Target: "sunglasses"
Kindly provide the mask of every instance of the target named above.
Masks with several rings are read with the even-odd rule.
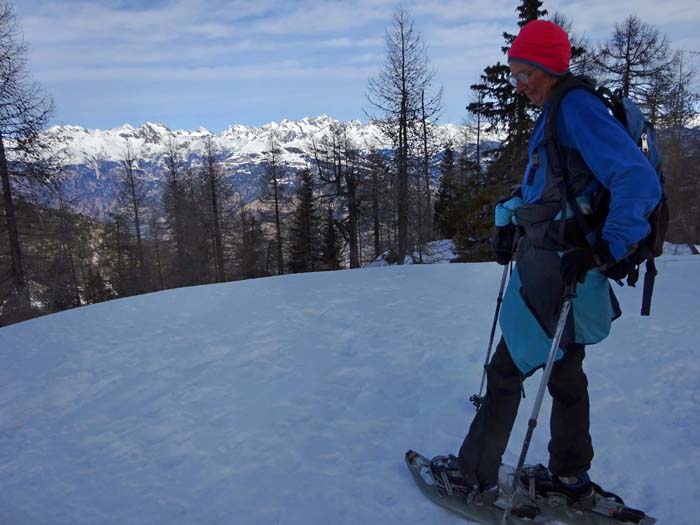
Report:
[[[528,70],[516,73],[511,73],[508,78],[509,83],[514,87],[517,87],[517,83],[528,84],[529,78],[536,68],[535,66],[531,66]]]

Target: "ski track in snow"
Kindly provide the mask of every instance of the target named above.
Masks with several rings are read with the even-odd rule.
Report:
[[[0,524],[328,524],[460,524],[465,522],[432,505],[419,494],[402,460],[409,447],[428,455],[456,453],[474,412],[467,398],[478,391],[501,271],[496,264],[456,264],[381,268],[279,277],[167,291],[90,306],[0,329]],[[603,485],[658,518],[661,524],[688,525],[698,522],[692,505],[700,498],[700,364],[697,325],[700,308],[699,257],[666,255],[660,260],[651,318],[640,318],[641,289],[615,288],[625,311],[608,340],[589,349],[585,366],[589,377],[595,458],[591,476]],[[538,373],[529,380],[505,461],[516,463],[540,377]],[[549,403],[545,401],[528,460],[547,463]]]

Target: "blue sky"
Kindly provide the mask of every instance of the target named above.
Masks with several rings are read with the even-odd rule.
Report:
[[[437,69],[435,83],[444,87],[442,122],[463,122],[470,84],[475,82],[483,68],[501,58],[502,31],[517,32],[516,0],[431,0],[398,2],[385,0],[332,1],[324,0],[15,0],[15,6],[29,49],[32,74],[55,99],[57,109],[53,123],[104,129],[127,123],[137,126],[146,121],[163,123],[174,129],[192,129],[202,126],[217,132],[232,124],[260,125],[273,121],[326,114],[341,120],[365,120],[367,80],[380,69],[385,55],[385,33],[399,4],[410,10],[427,45],[431,62]],[[673,47],[700,52],[700,10],[696,0],[672,0],[664,3],[647,0],[545,0],[544,9],[561,12],[574,21],[574,30],[597,42],[608,37],[616,23],[633,13],[667,33]]]

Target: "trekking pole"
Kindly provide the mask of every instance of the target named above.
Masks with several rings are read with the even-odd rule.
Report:
[[[512,262],[504,266],[497,301],[496,308],[491,329],[488,347],[485,361],[483,367],[483,371],[479,393],[472,395],[469,399],[478,411],[483,403],[483,392],[487,375],[487,366],[490,360],[497,325],[503,298],[508,271],[512,266]],[[520,236],[520,231],[516,228],[512,243],[511,252],[511,260],[515,252]]]
[[[501,519],[501,525],[507,525],[507,520],[510,515],[514,501],[515,493],[524,465],[526,457],[534,431],[546,388],[547,388],[558,349],[566,324],[575,294],[575,285],[570,285],[566,287],[563,298],[564,300],[556,329],[546,364],[533,409],[528,424],[528,428],[512,482],[511,489],[506,506]]]
[[[486,357],[484,364],[480,389],[478,394],[472,395],[469,399],[478,411],[482,404],[483,400],[483,391],[487,374],[487,368],[490,358],[500,311],[503,299],[504,290],[510,264],[504,266],[502,275],[495,313],[493,320]]]

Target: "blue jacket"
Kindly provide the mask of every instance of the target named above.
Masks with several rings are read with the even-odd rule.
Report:
[[[597,96],[583,89],[573,89],[562,97],[555,122],[558,142],[567,153],[568,178],[584,210],[588,198],[603,186],[610,191],[610,211],[602,231],[613,257],[619,261],[649,232],[647,217],[661,198],[661,188],[655,171],[619,121],[609,114],[606,106]],[[505,294],[500,321],[502,332],[514,361],[524,375],[545,364],[561,304],[563,286],[559,276],[560,249],[547,245],[545,232],[552,230],[552,222],[572,217],[571,209],[562,213],[559,189],[551,180],[547,150],[543,142],[546,120],[551,104],[545,103],[529,142],[529,162],[522,181],[523,206],[515,210],[516,221],[525,226],[526,235],[519,244],[515,268]],[[618,305],[606,277],[594,269],[588,275],[585,282],[577,287],[577,296],[560,345],[561,349],[572,343],[594,344],[608,336],[613,319],[619,315]]]
[[[611,253],[616,260],[622,259],[634,246],[650,232],[646,218],[658,203],[661,197],[661,189],[657,174],[620,122],[610,115],[604,103],[595,95],[583,89],[574,89],[565,95],[561,101],[555,125],[559,144],[564,148],[569,148],[579,153],[595,179],[581,194],[591,194],[603,186],[611,192],[610,210],[601,235],[608,243]],[[523,200],[525,204],[537,203],[541,199],[548,177],[549,162],[545,147],[542,143],[549,103],[545,103],[529,142],[529,164],[522,183]],[[539,162],[539,166],[533,170],[533,160]]]

